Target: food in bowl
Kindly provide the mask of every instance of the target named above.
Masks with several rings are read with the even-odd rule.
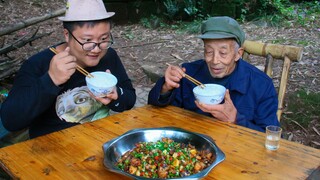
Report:
[[[225,95],[226,89],[224,86],[216,84],[204,84],[205,87],[203,88],[199,86],[196,86],[193,90],[196,100],[197,100],[201,103],[206,104],[210,104],[212,105],[221,103],[223,100]]]
[[[209,136],[185,130],[180,128],[172,127],[163,127],[161,128],[147,128],[137,129],[131,130],[103,144],[104,159],[103,163],[107,170],[135,179],[148,180],[156,179],[154,178],[149,178],[135,175],[120,169],[117,165],[117,163],[121,157],[129,151],[135,148],[137,143],[146,142],[155,142],[162,141],[163,138],[169,138],[175,142],[182,143],[187,145],[192,144],[198,152],[212,153],[212,157],[213,161],[208,167],[203,169],[197,173],[189,176],[170,178],[166,178],[169,179],[179,180],[192,179],[200,179],[208,175],[211,170],[225,159],[225,155],[215,143],[213,139]],[[157,179],[161,179],[163,178],[155,178]]]
[[[117,83],[117,78],[113,75],[110,73],[99,71],[95,72],[92,72],[93,77],[87,77],[85,78],[87,85],[88,89],[96,96],[99,97],[103,97],[105,96],[112,91],[115,87]]]
[[[215,154],[207,150],[203,150],[199,151],[193,145],[176,142],[169,138],[164,137],[160,140],[155,142],[142,142],[136,143],[134,148],[128,151],[117,161],[116,166],[122,170],[131,174],[138,176],[149,178],[173,178],[190,176],[199,172],[211,165],[215,159]]]

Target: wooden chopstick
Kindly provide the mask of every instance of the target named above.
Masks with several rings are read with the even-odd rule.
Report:
[[[90,73],[88,72],[80,66],[78,64],[76,68],[76,69],[80,72],[86,76],[90,78],[91,78],[95,77]]]
[[[93,78],[94,76],[80,66],[78,64],[76,68],[80,73],[81,73],[90,78]],[[52,47],[48,48],[54,53],[57,54],[58,53],[56,49]]]
[[[195,84],[201,87],[202,88],[203,88],[206,86],[200,82],[187,74],[183,74],[185,75],[185,79],[186,78]]]
[[[185,73],[184,72],[183,76],[188,79],[188,80],[192,82],[198,86],[200,86],[202,88],[206,87],[205,86],[205,85],[201,83],[201,82],[197,80]],[[165,63],[169,66],[171,65],[169,63]]]

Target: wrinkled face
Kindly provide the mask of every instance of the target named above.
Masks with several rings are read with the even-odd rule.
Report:
[[[82,45],[77,42],[72,36],[69,36],[69,32],[65,29],[64,28],[64,32],[65,38],[67,43],[70,48],[70,53],[74,56],[75,56],[77,60],[77,64],[83,67],[89,67],[96,66],[99,62],[102,57],[106,54],[107,50],[102,50],[97,46],[93,49],[90,51],[86,51],[82,49]],[[101,22],[92,27],[86,25],[82,27],[77,26],[73,32],[72,33],[73,35],[79,42],[84,43],[89,42],[93,42],[97,43],[105,41],[109,41],[111,40],[110,33],[111,28],[109,22]]]
[[[204,39],[204,56],[211,75],[212,77],[217,78],[222,78],[232,73],[234,70],[236,66],[236,62],[241,58],[243,52],[243,48],[238,48],[238,46],[235,40],[231,39]]]

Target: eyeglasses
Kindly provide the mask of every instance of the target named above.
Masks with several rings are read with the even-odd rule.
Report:
[[[91,51],[92,50],[97,46],[102,50],[105,50],[112,46],[113,42],[114,44],[113,38],[111,32],[110,35],[110,39],[112,40],[108,41],[103,41],[99,43],[92,42],[88,42],[82,43],[71,33],[72,32],[68,30],[68,31],[75,40],[81,45],[83,50],[87,51]]]

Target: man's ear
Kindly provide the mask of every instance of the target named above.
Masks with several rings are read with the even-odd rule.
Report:
[[[63,32],[66,43],[67,42],[69,41],[69,33],[67,29],[64,29]]]
[[[244,48],[242,47],[238,48],[238,50],[236,56],[236,60],[234,61],[238,61],[241,57],[242,58],[244,52]]]

